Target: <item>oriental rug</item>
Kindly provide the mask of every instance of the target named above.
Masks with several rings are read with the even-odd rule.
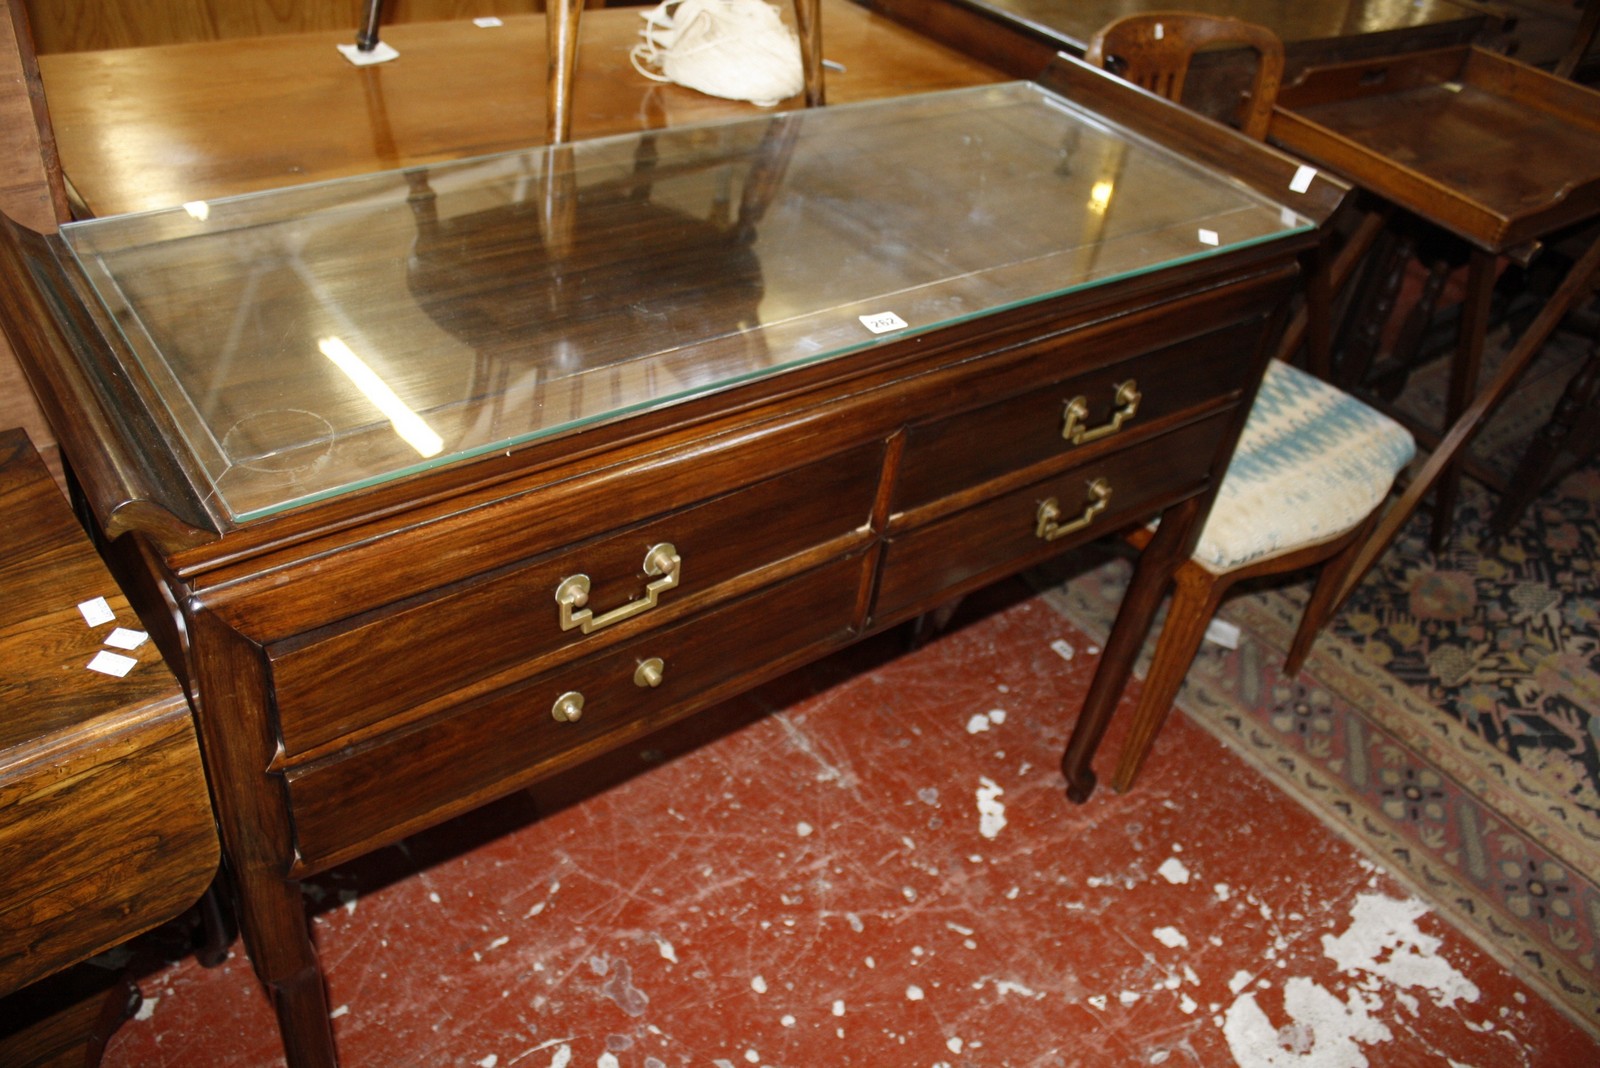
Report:
[[[1462,930],[1595,1034],[1600,1035],[1600,609],[1595,573],[1600,555],[1600,466],[1590,461],[1537,501],[1514,531],[1496,544],[1486,536],[1493,495],[1467,480],[1450,548],[1438,556],[1428,550],[1426,517],[1416,518],[1320,639],[1299,678],[1287,680],[1280,669],[1310,583],[1247,592],[1226,603],[1221,615],[1240,629],[1238,647],[1205,644],[1179,698],[1179,708],[1343,835],[1364,848]],[[1091,635],[1103,638],[1131,569],[1114,560],[1070,578],[1043,570],[1035,575],[1045,601]],[[1515,463],[1518,440],[1541,422],[1569,369],[1571,352],[1554,354],[1486,440],[1485,460]],[[1142,775],[1160,775],[1160,740]]]

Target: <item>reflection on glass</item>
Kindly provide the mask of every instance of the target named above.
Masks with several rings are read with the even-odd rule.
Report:
[[[392,425],[396,434],[424,458],[435,456],[443,449],[443,440],[417,413],[410,409],[378,375],[338,337],[327,337],[318,340],[318,348]]]
[[[218,503],[240,521],[491,450],[677,400],[1046,297],[1250,244],[1308,224],[1283,208],[1033,86],[1019,83],[624,136],[208,202],[204,220],[183,208],[68,225],[63,235],[137,359],[136,383],[178,428]],[[896,317],[907,326],[880,336],[866,327]],[[428,432],[407,440],[401,425]]]

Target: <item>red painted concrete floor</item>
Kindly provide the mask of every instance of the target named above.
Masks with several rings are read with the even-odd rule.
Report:
[[[1398,1066],[1571,1066],[1600,1064],[1596,1043],[1197,728],[1175,716],[1132,795],[1103,791],[1083,807],[1065,801],[1057,761],[1096,652],[1042,603],[997,594],[977,617],[909,656],[885,637],[707,715],[718,727],[659,741],[663,752],[623,754],[633,776],[607,789],[592,775],[523,795],[318,879],[310,895],[343,1065],[580,1068],[1233,1065],[1244,1068]],[[231,960],[211,971],[186,960],[142,975],[146,1007],[114,1037],[103,1063],[115,1067],[274,1065],[281,1056],[267,1003],[237,946]]]

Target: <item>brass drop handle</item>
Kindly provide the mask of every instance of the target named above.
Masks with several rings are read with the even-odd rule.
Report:
[[[1109,422],[1092,429],[1085,425],[1089,412],[1087,399],[1082,395],[1075,396],[1066,403],[1061,437],[1075,445],[1097,440],[1115,433],[1136,414],[1142,397],[1135,380],[1131,379],[1117,385],[1113,401],[1115,409]]]
[[[563,579],[556,589],[555,597],[559,607],[559,620],[562,631],[577,628],[586,634],[632,617],[650,609],[657,604],[661,594],[676,587],[681,577],[681,559],[671,543],[659,543],[648,550],[642,567],[646,575],[661,576],[646,585],[643,597],[628,602],[600,616],[595,616],[587,606],[591,583],[587,575],[579,574]]]
[[[1096,478],[1087,486],[1086,507],[1080,516],[1067,522],[1060,522],[1061,512],[1059,502],[1053,497],[1041,502],[1037,510],[1035,535],[1047,542],[1086,528],[1107,506],[1113,490],[1104,478]]]
[[[552,716],[556,721],[566,723],[575,723],[580,719],[585,702],[584,696],[580,692],[568,691],[557,698],[552,707],[551,712]]]
[[[664,664],[660,658],[652,657],[639,663],[633,676],[634,684],[641,688],[654,688],[660,685],[664,677]]]

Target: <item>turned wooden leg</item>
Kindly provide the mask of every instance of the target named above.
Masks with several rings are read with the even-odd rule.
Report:
[[[1445,418],[1445,427],[1454,426],[1471,403],[1476,394],[1488,324],[1497,260],[1494,254],[1474,247],[1470,257],[1466,292],[1463,301],[1457,350],[1451,371]],[[1434,552],[1442,551],[1449,539],[1459,490],[1461,463],[1454,460],[1441,471],[1435,493],[1431,535]]]
[[[1141,693],[1128,738],[1124,743],[1112,782],[1113,788],[1122,793],[1131,789],[1156,736],[1168,715],[1224,593],[1231,583],[1226,576],[1218,576],[1191,560],[1179,567],[1175,577],[1172,599]]]
[[[573,83],[578,49],[579,29],[583,6],[582,0],[550,0],[546,5],[547,51],[547,113],[546,144],[565,144],[571,139]]]
[[[1140,556],[1105,645],[1100,661],[1062,759],[1062,769],[1067,781],[1067,797],[1081,804],[1091,796],[1097,782],[1090,764],[1124,690],[1133,665],[1177,568],[1187,559],[1199,532],[1196,528],[1210,499],[1192,498],[1166,511],[1154,536]]]
[[[825,102],[824,73],[821,40],[821,25],[820,0],[794,0],[794,5],[801,53],[806,105],[810,107],[823,106]]]

